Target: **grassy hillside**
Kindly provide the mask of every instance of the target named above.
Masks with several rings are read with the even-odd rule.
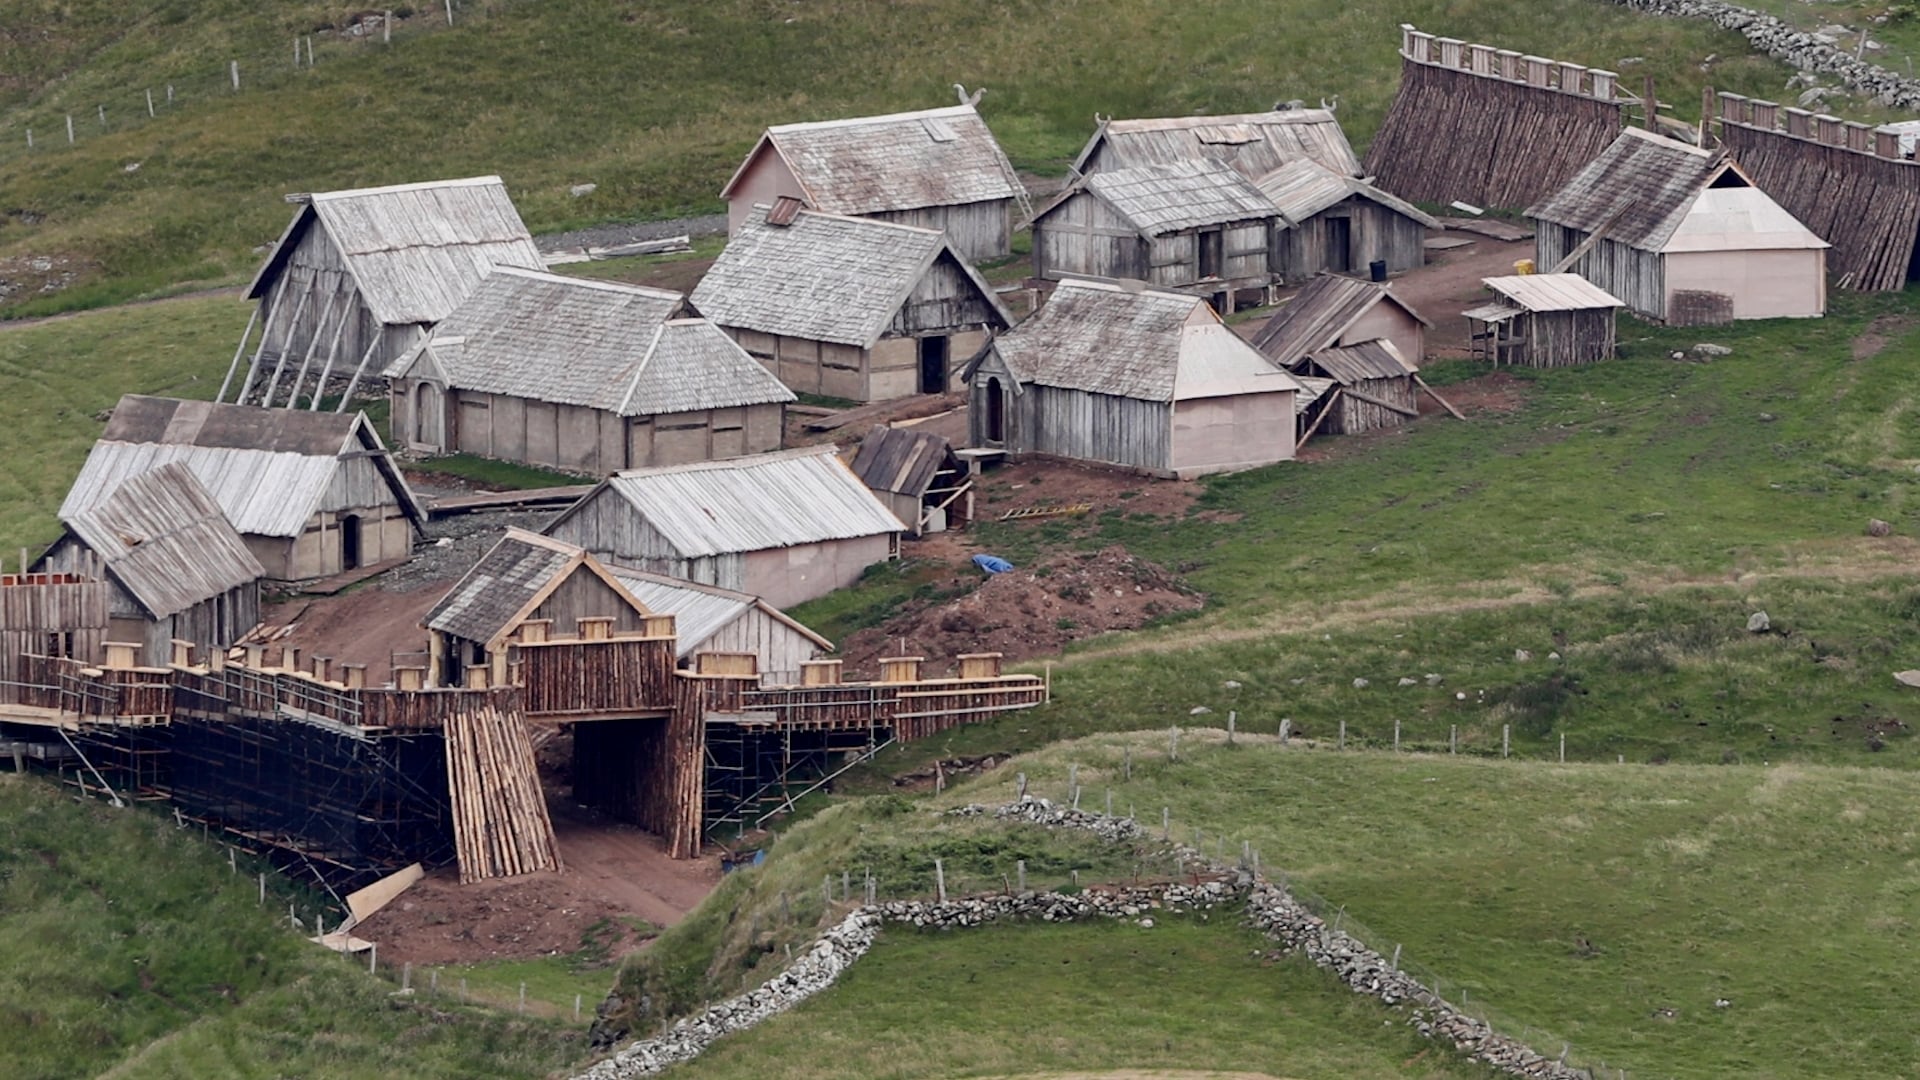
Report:
[[[222,853],[158,815],[74,800],[49,784],[3,773],[0,783],[0,957],[0,1075],[27,1080],[101,1074],[126,1080],[220,1076],[433,1077],[542,1076],[582,1053],[580,1036],[558,1025],[513,1021],[483,1010],[393,998],[393,985],[304,941],[285,927],[284,898],[276,893],[260,906],[254,878],[232,874]]]
[[[1058,172],[1091,131],[1094,112],[1118,116],[1264,109],[1277,100],[1338,95],[1350,137],[1363,144],[1377,125],[1397,81],[1397,23],[1604,66],[1654,71],[1668,100],[1697,103],[1707,54],[1719,55],[1710,77],[1722,89],[1764,94],[1778,87],[1786,70],[1746,54],[1742,40],[1691,22],[1650,20],[1592,0],[1468,6],[1374,0],[1334,9],[1300,0],[1254,5],[1223,0],[1181,5],[1020,0],[891,4],[868,0],[603,3],[580,0],[486,4],[449,28],[414,33],[386,48],[364,42],[324,49],[316,67],[292,73],[291,34],[343,20],[322,4],[249,11],[234,3],[174,1],[143,17],[92,1],[36,9],[28,38],[62,44],[16,80],[0,143],[0,256],[67,255],[78,259],[89,283],[15,306],[18,312],[103,303],[171,284],[244,272],[286,223],[281,193],[490,172],[502,174],[534,229],[715,209],[717,189],[765,124],[952,103],[952,83],[989,87],[982,109],[1021,168]],[[145,120],[142,90],[194,70],[216,77],[156,120]],[[264,81],[233,94],[217,81],[230,53],[252,49]],[[70,111],[81,121],[78,146],[52,137]],[[127,126],[85,123],[105,103]],[[592,196],[571,199],[569,186],[596,182]],[[28,155],[22,128],[37,130],[39,149]]]

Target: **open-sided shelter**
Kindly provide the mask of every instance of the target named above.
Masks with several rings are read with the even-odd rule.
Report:
[[[605,480],[546,527],[547,535],[584,548],[605,561],[755,595],[784,608],[853,583],[871,565],[896,556],[903,525],[828,446],[816,446],[714,462],[620,472]]]
[[[1821,316],[1826,309],[1825,243],[1759,189],[1725,151],[1699,148],[1637,129],[1627,129],[1598,157],[1553,194],[1526,211],[1536,230],[1537,261],[1542,269],[1557,268],[1568,255],[1577,255],[1567,268],[1616,297],[1638,315],[1677,325],[1707,324],[1739,319]]]
[[[965,527],[972,517],[973,489],[969,469],[955,454],[947,439],[932,433],[909,428],[877,426],[863,439],[850,467],[907,527],[908,535],[916,536]]]
[[[1077,176],[1108,170],[1206,159],[1228,164],[1250,179],[1264,176],[1296,159],[1310,159],[1341,175],[1361,176],[1361,167],[1332,110],[1303,108],[1244,114],[1102,121],[1071,167]]]
[[[953,389],[960,362],[977,351],[993,332],[1011,325],[1012,318],[984,280],[938,230],[803,209],[791,199],[751,212],[691,296],[692,304],[795,391],[866,402]]]
[[[409,555],[424,515],[376,431],[362,413],[343,415],[128,395],[119,401],[102,436],[95,444],[60,509],[64,521],[104,503],[127,480],[170,463],[184,464],[199,479],[271,580],[298,580],[325,576]]]
[[[1325,275],[1315,278],[1281,307],[1255,335],[1252,343],[1272,362],[1292,371],[1307,354],[1377,339],[1389,340],[1401,357],[1416,366],[1424,359],[1425,332],[1432,324],[1390,290],[1388,286],[1336,275]]]
[[[729,206],[729,232],[738,235],[757,205],[771,205],[780,197],[791,197],[813,209],[945,231],[954,250],[970,261],[1008,255],[1013,207],[1026,199],[1021,182],[982,118],[970,104],[888,115],[780,125],[768,128],[720,193]]]
[[[1257,179],[1254,184],[1277,209],[1283,219],[1274,237],[1270,268],[1288,281],[1300,281],[1318,272],[1367,273],[1374,262],[1380,262],[1387,273],[1399,273],[1423,266],[1427,230],[1440,227],[1438,221],[1411,204],[1384,192],[1364,179],[1332,171],[1311,158],[1299,158]]]
[[[684,296],[674,292],[502,267],[491,274],[421,344],[391,367],[392,436],[414,450],[466,453],[599,476],[621,469],[710,460],[779,448],[785,406],[795,395],[723,332],[705,319],[688,317]]]
[[[607,567],[623,586],[653,614],[674,616],[677,639],[677,654],[683,665],[702,652],[749,654],[755,657],[757,672],[763,681],[775,684],[799,684],[805,663],[833,649],[832,643],[758,596],[615,565]]]
[[[1145,281],[1154,287],[1212,296],[1219,311],[1231,312],[1236,291],[1263,288],[1272,280],[1268,261],[1281,215],[1270,200],[1245,177],[1227,164],[1202,158],[1100,171],[1077,179],[1037,212],[1032,222],[1034,275],[1055,281],[1067,277]]]
[[[141,646],[135,662],[158,666],[169,662],[172,640],[187,641],[202,649],[225,649],[260,622],[260,583],[265,571],[194,473],[184,464],[174,462],[128,478],[100,502],[63,516],[64,534],[40,559],[36,570],[101,578],[109,584],[109,622],[107,640]]]
[[[1419,366],[1404,357],[1389,339],[1379,338],[1318,350],[1301,358],[1292,369],[1294,375],[1328,380],[1325,389],[1303,415],[1303,429],[1327,434],[1355,434],[1403,424],[1418,417],[1416,374]]]
[[[1231,331],[1205,300],[1184,294],[1071,279],[1062,283],[1045,306],[1014,330],[999,336],[968,368],[970,437],[976,446],[1003,448],[1014,455],[1039,454],[1111,464],[1181,478],[1260,466],[1293,457],[1297,383]]]
[[[1616,345],[1616,310],[1624,305],[1620,300],[1576,274],[1537,274],[1486,278],[1482,282],[1499,297],[1494,302],[1466,310],[1473,353],[1494,363],[1543,368],[1579,365],[1613,357]]]
[[[379,373],[450,312],[498,265],[540,270],[543,261],[499,177],[485,177],[289,196],[301,206],[245,293],[259,304],[241,342],[242,352],[252,343],[251,360],[233,401],[290,406],[305,392],[310,402],[326,395],[329,375],[347,377],[349,393],[362,377]]]

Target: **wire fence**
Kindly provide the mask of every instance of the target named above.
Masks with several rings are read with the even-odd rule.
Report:
[[[423,0],[417,8],[405,5],[362,13],[332,27],[288,35],[284,47],[272,52],[230,50],[222,55],[210,52],[192,66],[165,64],[137,83],[97,92],[56,87],[43,98],[11,110],[0,124],[0,161],[14,161],[26,156],[57,154],[102,137],[136,130],[178,112],[214,101],[286,87],[323,66],[381,50],[406,48],[407,43],[507,8],[514,0]]]

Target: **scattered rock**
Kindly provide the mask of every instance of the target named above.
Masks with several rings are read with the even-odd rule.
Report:
[[[1154,920],[1150,917],[1146,917],[1139,920],[1138,924],[1141,928],[1150,929],[1154,927]]]
[[[1443,677],[1437,673],[1427,673],[1424,678],[1427,685],[1432,686],[1439,686],[1443,681]]]
[[[138,171],[141,168],[142,162],[131,162],[123,167],[123,172],[131,174]]]
[[[1920,669],[1896,672],[1892,675],[1895,681],[1901,685],[1911,688],[1920,689]]]
[[[1731,355],[1733,351],[1730,347],[1712,343],[1700,343],[1693,346],[1692,351],[1694,355],[1704,357],[1723,357]]]
[[[1880,519],[1875,518],[1869,520],[1866,530],[1867,535],[1874,537],[1885,537],[1891,534],[1892,529],[1890,523]]]
[[[1224,689],[1235,690],[1242,688],[1242,683],[1236,680],[1227,680],[1222,684]]]
[[[1562,659],[1561,655],[1556,650],[1548,654],[1547,659],[1551,661],[1558,661]]]
[[[1771,423],[1777,420],[1776,415],[1769,412],[1763,412],[1758,415],[1757,419],[1763,423]]]
[[[1191,708],[1189,712],[1189,716],[1199,716],[1211,714],[1212,710],[1208,707],[1202,705]]]
[[[1364,689],[1370,686],[1370,681],[1362,676],[1354,679],[1352,684],[1355,689]]]
[[[1419,685],[1419,680],[1409,677],[1402,677],[1398,679],[1397,685],[1403,687],[1414,686]]]
[[[1467,697],[1463,690],[1459,692],[1456,692],[1456,701],[1465,701]]]
[[[577,199],[591,194],[597,190],[597,183],[583,183],[574,185],[569,188],[569,192],[570,196]]]
[[[1757,611],[1751,614],[1746,624],[1747,631],[1751,633],[1766,633],[1771,629],[1770,618],[1765,611]]]
[[[1531,651],[1524,649],[1516,649],[1514,653],[1514,659],[1516,662],[1523,663],[1531,661],[1533,657]]]
[[[1652,14],[1702,19],[1743,36],[1757,50],[1791,65],[1800,72],[1789,82],[1788,89],[1817,85],[1816,71],[1831,77],[1845,86],[1883,106],[1901,109],[1920,108],[1920,80],[1854,56],[1853,50],[1838,43],[1853,34],[1845,28],[1832,23],[1811,34],[1798,29],[1779,17],[1719,0],[1613,0],[1619,6]]]

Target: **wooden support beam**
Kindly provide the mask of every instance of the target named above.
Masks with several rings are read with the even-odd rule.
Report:
[[[1429,386],[1417,374],[1412,377],[1417,386],[1443,407],[1446,411],[1457,419],[1466,420],[1467,418]]]
[[[249,321],[237,346],[234,355],[215,399],[216,403],[223,401],[237,371],[241,358],[245,354],[247,345],[259,320],[260,307],[256,305],[250,315]]]
[[[363,354],[335,411],[337,413],[343,413],[357,388],[368,363],[383,339],[381,331],[377,326],[368,347]]]
[[[1356,400],[1382,408],[1412,418],[1418,418],[1418,411],[1377,398],[1349,388],[1342,388],[1346,395]]]
[[[1617,208],[1588,236],[1550,269],[1545,273],[1554,274],[1564,273],[1599,242],[1611,227],[1633,203],[1628,201]]]
[[[234,402],[243,404],[257,377],[260,363],[275,323],[280,314],[280,306],[284,298],[286,278],[282,277],[263,304],[267,313],[262,326],[260,339],[251,359],[241,387]]]
[[[279,354],[270,382],[264,391],[263,400],[269,400],[285,366],[287,349],[290,345],[293,333],[305,311],[312,294],[310,289],[303,292],[297,305],[294,314],[285,329]],[[244,403],[244,396],[240,403]]]
[[[320,342],[341,294],[337,288],[330,293],[314,328],[314,332],[303,355],[303,359],[289,392],[287,403],[292,406]],[[272,407],[272,400],[277,387],[278,373],[277,369],[275,377],[265,392],[262,403],[263,407]]]
[[[1328,394],[1325,399],[1320,412],[1308,429],[1297,441],[1295,449],[1296,453],[1305,446],[1308,441],[1315,433],[1328,414],[1332,411],[1333,406],[1342,392],[1343,388],[1336,386]]]

